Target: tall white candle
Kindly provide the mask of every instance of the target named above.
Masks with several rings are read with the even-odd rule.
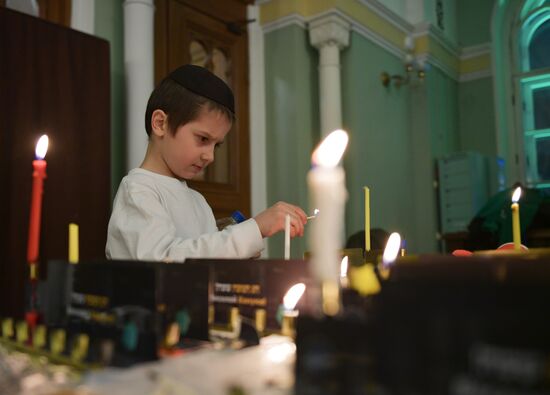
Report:
[[[290,257],[290,215],[286,213],[285,220],[284,243],[284,259],[289,261]]]
[[[319,213],[312,225],[309,242],[312,255],[312,270],[315,277],[323,286],[323,309],[326,314],[333,315],[337,313],[339,308],[338,294],[340,258],[339,253],[342,243],[345,203],[347,196],[345,185],[345,171],[338,165],[347,145],[348,139],[347,133],[342,130],[336,130],[327,136],[315,150],[312,156],[312,163],[313,167],[309,172],[307,177],[311,206],[319,209]]]

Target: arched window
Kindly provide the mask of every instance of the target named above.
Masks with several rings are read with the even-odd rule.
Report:
[[[550,1],[531,1],[527,0],[520,14],[520,22],[517,39],[519,56],[516,64],[518,71],[516,80],[522,102],[518,108],[521,113],[520,119],[523,144],[525,159],[525,178],[528,185],[538,187],[550,187]]]

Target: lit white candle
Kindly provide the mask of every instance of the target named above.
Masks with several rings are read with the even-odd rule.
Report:
[[[290,288],[285,295],[283,299],[283,304],[284,308],[282,320],[281,325],[281,333],[286,336],[294,337],[295,333],[295,320],[299,313],[299,311],[295,308],[298,302],[304,293],[306,288],[305,284],[301,283],[297,283]]]
[[[290,257],[290,215],[286,213],[285,220],[284,243],[284,259],[289,261]]]
[[[312,154],[312,163],[313,167],[309,172],[307,178],[310,195],[311,206],[318,208],[319,213],[312,225],[309,242],[312,255],[312,271],[315,278],[322,284],[323,304],[323,312],[328,315],[336,315],[339,310],[339,250],[341,249],[344,220],[344,211],[347,194],[345,186],[345,173],[342,167],[338,166],[347,145],[348,139],[347,133],[342,130],[336,130],[327,136]]]

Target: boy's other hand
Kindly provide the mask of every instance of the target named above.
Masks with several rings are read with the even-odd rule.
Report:
[[[288,213],[290,216],[290,237],[303,236],[304,230],[304,226],[307,222],[307,216],[303,210],[299,207],[285,202],[279,202],[254,217],[257,223],[263,237],[269,237],[280,231],[284,231],[285,225],[285,218]]]

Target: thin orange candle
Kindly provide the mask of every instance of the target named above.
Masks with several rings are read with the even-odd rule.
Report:
[[[517,187],[514,192],[512,198],[512,203],[511,207],[512,213],[512,223],[514,250],[519,251],[521,250],[521,236],[520,223],[519,210],[519,206],[518,202],[521,195],[521,187]]]
[[[48,138],[46,134],[40,137],[36,147],[36,160],[33,161],[33,178],[30,215],[28,241],[27,260],[31,267],[31,279],[37,278],[34,271],[37,260],[38,262],[39,250],[40,228],[43,189],[43,181],[46,177],[46,168],[47,164],[44,158],[48,148]]]

